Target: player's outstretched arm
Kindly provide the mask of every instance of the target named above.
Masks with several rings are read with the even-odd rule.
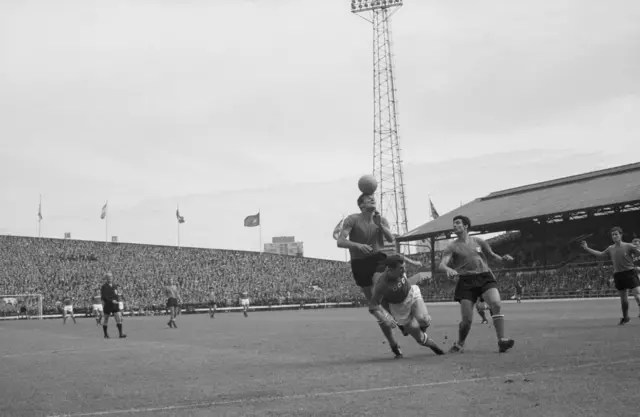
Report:
[[[586,251],[591,254],[599,258],[602,258],[607,256],[608,249],[602,252],[589,248],[587,243],[586,241],[582,241],[581,243],[581,247]]]
[[[476,238],[482,248],[483,251],[487,257],[487,258],[491,258],[499,262],[510,261],[514,259],[509,255],[500,256],[494,252],[489,244],[484,240],[480,238]]]
[[[423,265],[421,262],[417,261],[403,255],[401,255],[405,263],[407,263],[417,267],[422,267]]]
[[[369,302],[369,312],[377,319],[379,323],[384,323],[388,321],[387,315],[381,305],[382,300],[384,296],[384,286],[379,283],[383,280],[379,279],[374,287],[372,291],[372,296]]]

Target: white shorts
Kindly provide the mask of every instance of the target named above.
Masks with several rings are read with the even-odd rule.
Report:
[[[389,303],[389,308],[391,313],[393,317],[399,325],[404,326],[411,322],[413,318],[412,310],[413,306],[417,300],[422,299],[421,291],[417,285],[412,285],[410,290],[406,298],[402,303],[396,304]]]
[[[96,312],[103,312],[103,308],[102,304],[94,304],[93,307],[93,311]]]
[[[122,313],[124,310],[124,303],[122,302],[118,302],[119,309]]]
[[[240,305],[243,307],[249,307],[250,304],[249,299],[241,299],[240,301]]]
[[[73,314],[73,306],[63,306],[63,312],[66,313]]]

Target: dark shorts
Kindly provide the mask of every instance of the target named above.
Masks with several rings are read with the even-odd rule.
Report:
[[[119,305],[120,304],[115,304],[112,302],[104,302],[103,312],[105,316],[114,314],[120,312]]]
[[[175,298],[169,298],[167,301],[166,306],[169,307],[178,307],[178,300]]]
[[[384,259],[387,257],[384,253],[380,252],[365,258],[351,260],[351,267],[353,276],[356,283],[359,287],[369,287],[373,285],[373,275],[376,273],[385,271]]]
[[[216,307],[216,302],[214,301],[209,301],[209,306],[212,307]]]
[[[464,299],[469,300],[474,304],[487,290],[498,287],[497,282],[492,273],[487,272],[487,273],[464,275],[460,276],[456,285],[454,296],[454,300],[458,302]]]
[[[614,278],[615,288],[619,291],[628,290],[633,289],[640,286],[640,280],[636,271],[637,270],[628,270],[625,271],[614,273]]]

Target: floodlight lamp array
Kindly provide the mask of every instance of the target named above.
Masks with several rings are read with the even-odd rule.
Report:
[[[351,9],[353,13],[368,11],[372,10],[381,9],[398,6],[402,6],[403,0],[351,0]]]

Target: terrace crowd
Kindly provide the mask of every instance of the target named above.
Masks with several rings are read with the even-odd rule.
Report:
[[[92,295],[102,285],[105,272],[110,271],[122,287],[128,308],[162,308],[165,302],[163,286],[170,278],[175,278],[181,286],[184,304],[205,305],[210,291],[214,291],[220,306],[236,306],[239,292],[248,291],[254,305],[320,302],[342,302],[363,301],[360,290],[353,282],[349,264],[345,262],[239,251],[168,247],[147,245],[7,236],[0,236],[0,294],[42,294],[44,311],[53,311],[65,295],[71,296],[79,308],[88,306]],[[555,269],[517,271],[500,269],[496,272],[503,292],[511,292],[516,279],[527,287],[527,293],[541,295],[562,290],[573,291],[609,289],[610,266],[590,265]],[[423,293],[428,300],[451,300],[453,292],[453,282],[437,274],[433,279],[423,284]],[[427,254],[421,254],[416,257],[428,266]],[[409,268],[410,276],[417,271]]]

